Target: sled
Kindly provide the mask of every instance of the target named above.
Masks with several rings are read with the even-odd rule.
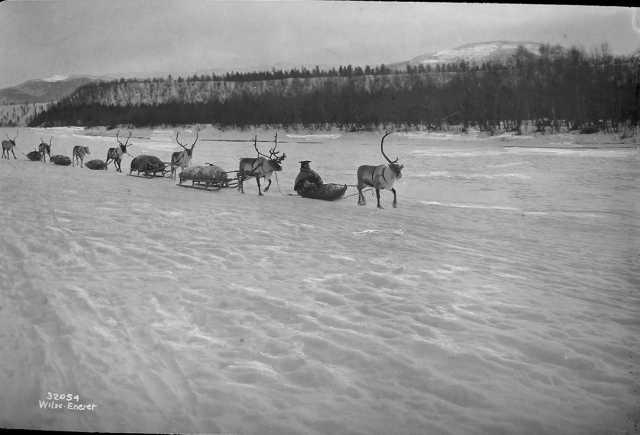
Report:
[[[180,173],[180,181],[176,186],[201,190],[213,191],[217,191],[223,188],[234,188],[238,186],[238,171],[218,171],[215,176],[206,176],[196,172],[193,178],[185,179],[183,180],[183,176]],[[184,181],[191,181],[191,184],[183,184]]]
[[[299,195],[306,198],[325,200],[329,201],[333,201],[338,199],[342,197],[347,189],[347,184],[326,183],[311,191],[303,191],[299,192]]]

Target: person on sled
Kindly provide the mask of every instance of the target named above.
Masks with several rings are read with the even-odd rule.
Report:
[[[301,166],[300,171],[297,176],[295,180],[294,186],[294,190],[299,194],[312,192],[322,186],[323,182],[320,176],[316,172],[312,170],[309,166],[310,161],[306,160],[304,161],[300,161]]]

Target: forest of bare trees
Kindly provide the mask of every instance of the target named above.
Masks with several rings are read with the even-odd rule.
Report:
[[[325,71],[318,68],[246,73],[139,80],[135,79],[93,83],[85,86],[33,118],[30,125],[129,125],[140,126],[200,123],[239,127],[264,124],[319,126],[326,125],[354,128],[364,128],[387,124],[423,126],[437,128],[452,124],[472,125],[486,131],[511,130],[518,132],[525,121],[541,131],[565,129],[587,132],[602,130],[618,131],[625,126],[637,126],[640,116],[640,57],[612,55],[605,46],[590,53],[576,48],[567,49],[546,45],[535,55],[522,47],[505,63],[485,63],[473,65],[466,62],[433,66],[407,66],[404,71],[393,71],[386,67],[342,67]]]

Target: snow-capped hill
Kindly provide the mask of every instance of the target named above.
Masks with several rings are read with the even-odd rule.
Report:
[[[56,101],[65,96],[70,94],[78,88],[88,83],[95,81],[96,79],[88,77],[73,77],[53,76],[46,79],[34,80],[30,80],[15,86],[0,89],[0,104],[23,104],[40,103]]]
[[[476,43],[468,44],[452,49],[443,50],[427,57],[420,56],[409,61],[412,65],[420,63],[426,64],[447,63],[463,61],[474,62],[481,62],[489,60],[501,60],[516,53],[519,46],[522,46],[529,51],[537,54],[542,44],[531,42],[521,42],[495,41],[494,42]]]
[[[42,79],[43,81],[48,82],[56,82],[60,81],[67,80],[69,77],[65,75],[53,75],[53,76],[46,78]]]
[[[489,41],[491,42],[472,43],[463,45],[455,48],[442,50],[435,53],[420,55],[408,61],[390,65],[394,69],[404,69],[408,65],[414,66],[423,65],[431,65],[453,63],[464,61],[471,63],[480,63],[489,61],[496,62],[505,62],[516,53],[519,46],[523,47],[528,51],[537,55],[542,44],[540,43],[528,41]]]

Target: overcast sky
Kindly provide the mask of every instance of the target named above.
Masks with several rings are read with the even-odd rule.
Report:
[[[264,1],[162,0],[53,0],[49,1],[12,1],[0,3],[0,88],[34,78],[45,78],[57,75],[132,75],[200,72],[217,69],[268,68],[276,64],[311,65],[374,65],[407,60],[416,56],[469,43],[496,40],[530,41],[582,46],[588,50],[606,41],[614,53],[626,54],[640,48],[640,15],[635,8],[612,7],[435,3]]]

